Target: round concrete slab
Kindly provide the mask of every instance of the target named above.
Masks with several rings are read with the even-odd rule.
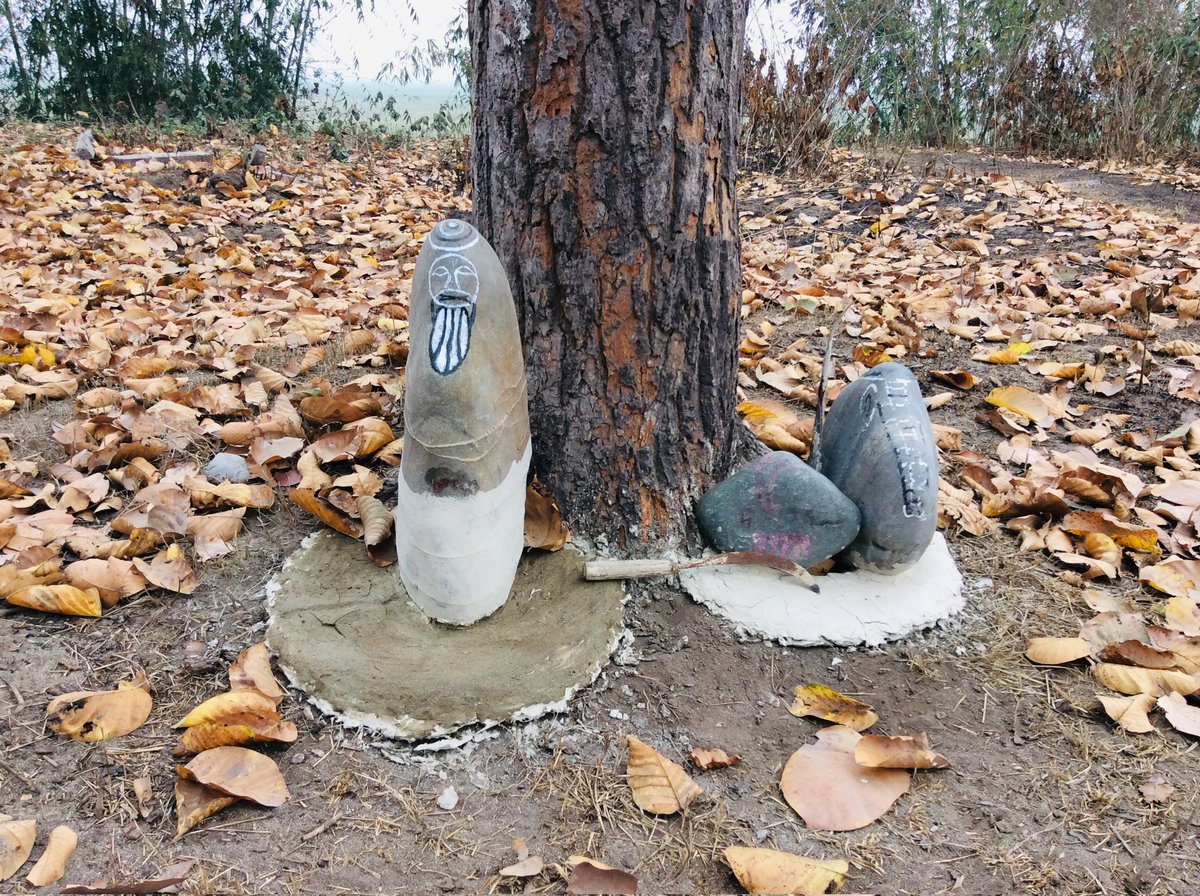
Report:
[[[680,571],[681,583],[693,598],[733,623],[742,635],[798,646],[872,646],[904,636],[918,629],[929,627],[963,609],[962,578],[942,535],[938,532],[920,560],[912,567],[894,577],[857,570],[818,577],[820,593],[813,593],[790,577],[763,567],[741,566],[712,567]]]
[[[361,544],[331,532],[321,532],[306,541],[268,586],[270,621],[268,640],[286,674],[317,706],[351,726],[365,726],[399,739],[416,740],[438,736],[471,724],[529,720],[562,708],[575,691],[593,681],[616,646],[623,629],[623,588],[619,582],[587,582],[581,578],[582,557],[570,548],[551,554],[536,551],[522,560],[509,601],[492,616],[464,628],[431,623],[406,595],[394,568],[379,568],[369,561]]]

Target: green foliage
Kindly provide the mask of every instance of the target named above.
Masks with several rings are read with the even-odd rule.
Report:
[[[14,0],[0,0],[0,45],[7,50],[0,75],[11,110],[24,115],[65,115],[78,110],[130,118],[179,118],[253,116],[289,117],[294,113],[315,16],[328,9],[329,0],[32,0],[18,7]]]
[[[810,144],[795,155],[802,160],[826,136],[865,139],[879,138],[946,147],[968,142],[1024,152],[1133,158],[1149,151],[1194,150],[1200,131],[1200,14],[1191,0],[882,0],[794,0],[791,11],[799,29],[783,77],[774,77],[774,107],[765,95],[763,64],[747,66],[748,120],[761,119],[758,131],[751,131],[751,147],[765,132],[803,134]],[[763,116],[779,118],[770,128],[760,127]]]

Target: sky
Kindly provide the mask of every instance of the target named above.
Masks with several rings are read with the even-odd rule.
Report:
[[[375,0],[375,10],[365,10],[361,23],[347,1],[319,30],[317,43],[310,58],[327,73],[337,72],[344,77],[354,77],[354,58],[359,62],[357,78],[372,79],[385,64],[396,59],[397,53],[415,45],[424,46],[428,40],[441,41],[449,22],[461,11],[465,11],[465,3],[454,0]],[[761,2],[753,2],[747,24],[747,39],[755,47],[775,42],[779,34],[786,32],[789,19],[787,4],[776,3],[768,8]],[[446,68],[435,72],[431,84],[453,84],[453,72]],[[411,21],[406,8],[406,1],[416,14],[416,21]]]
[[[358,77],[372,80],[384,65],[395,60],[399,66],[398,55],[415,45],[423,47],[430,40],[441,41],[449,23],[460,10],[465,10],[466,3],[453,0],[376,0],[374,10],[364,9],[363,20],[359,21],[350,3],[346,2],[320,27],[310,58],[313,64],[327,73],[338,73],[345,77],[354,77],[354,59],[358,62]],[[448,85],[453,83],[453,72],[447,68],[435,71],[431,83]],[[406,2],[416,14],[415,23],[409,16]]]

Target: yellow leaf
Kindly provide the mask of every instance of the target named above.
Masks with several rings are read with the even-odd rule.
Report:
[[[987,402],[995,406],[1006,409],[1035,422],[1043,420],[1050,415],[1050,408],[1040,396],[1023,387],[1014,385],[995,388],[987,397]]]
[[[1034,663],[1044,665],[1061,665],[1089,657],[1091,653],[1089,645],[1082,637],[1034,637],[1028,641],[1024,652],[1027,659]]]
[[[206,723],[221,721],[225,717],[248,714],[264,719],[279,720],[275,701],[259,691],[247,689],[226,692],[206,700],[196,707],[174,726],[186,728]]]
[[[72,692],[54,698],[47,707],[47,723],[52,730],[80,741],[91,743],[130,733],[143,725],[152,710],[152,699],[145,687],[123,682],[117,689],[103,692]]]
[[[848,863],[842,860],[817,860],[769,849],[732,846],[724,850],[725,859],[741,885],[751,894],[823,894],[840,889],[849,869]]]
[[[44,586],[38,585],[22,588],[8,595],[7,600],[10,604],[40,611],[87,617],[97,617],[101,615],[102,604],[98,590],[94,588],[83,590],[72,585],[58,584]]]
[[[274,677],[265,641],[259,642],[243,650],[231,666],[229,671],[230,691],[253,689],[271,699],[276,706],[286,694]]]
[[[799,717],[812,716],[860,731],[866,730],[878,721],[878,716],[868,705],[823,685],[812,683],[802,686],[796,686],[794,692],[795,700],[789,711],[794,715]]]
[[[652,748],[631,735],[627,735],[629,755],[627,770],[627,780],[632,792],[635,803],[644,811],[655,814],[673,814],[686,808],[703,791],[678,764],[664,757]]]
[[[1022,342],[1015,342],[1004,348],[989,353],[985,352],[974,355],[973,359],[995,364],[1014,364],[1018,362],[1021,356],[1032,350],[1032,345]]]

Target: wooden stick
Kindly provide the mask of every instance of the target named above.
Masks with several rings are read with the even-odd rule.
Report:
[[[642,578],[672,575],[682,570],[725,565],[760,565],[792,576],[811,591],[819,594],[819,587],[814,577],[802,566],[784,558],[760,552],[730,552],[702,559],[676,562],[664,558],[627,560],[605,559],[587,561],[584,566],[584,578],[592,581]]]

